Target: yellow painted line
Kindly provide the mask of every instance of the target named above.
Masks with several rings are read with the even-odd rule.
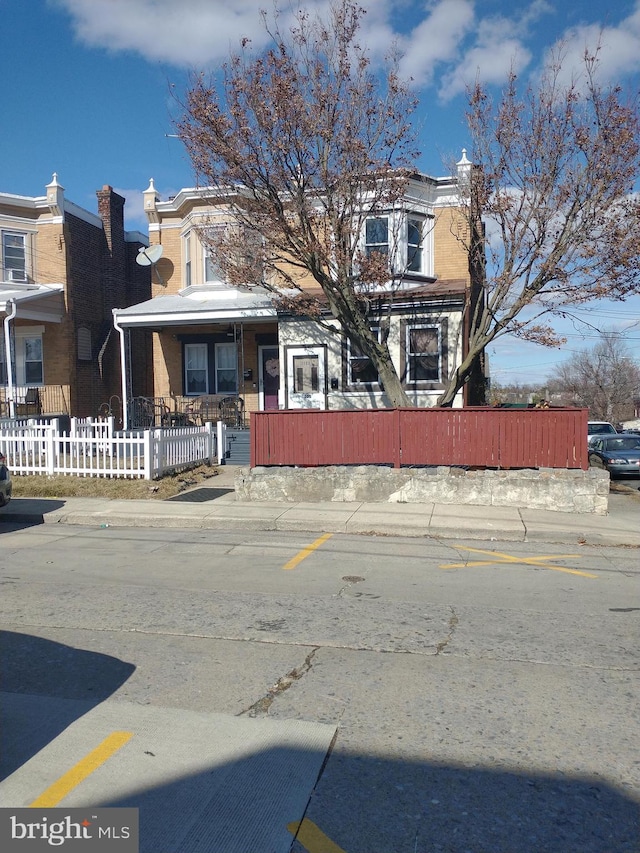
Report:
[[[131,739],[133,732],[113,732],[96,748],[81,760],[29,805],[33,808],[51,808],[57,806],[66,795],[77,786]]]
[[[296,840],[302,844],[309,853],[345,853],[345,851],[333,842],[318,828],[316,824],[305,818],[301,821],[296,821],[287,825],[288,831],[293,835]]]
[[[310,555],[334,534],[326,533],[311,544],[302,550],[283,566],[283,570],[290,570],[296,568],[296,566]]]
[[[476,561],[468,561],[464,563],[444,564],[439,567],[443,569],[465,568],[490,565],[521,564],[534,566],[588,578],[597,578],[596,574],[554,565],[545,561],[549,560],[581,558],[578,554],[556,555],[541,555],[536,557],[526,558],[518,557],[500,552],[490,551],[461,546],[457,546],[462,550],[494,557],[490,560]]]

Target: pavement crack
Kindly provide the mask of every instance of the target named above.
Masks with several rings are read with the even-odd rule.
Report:
[[[456,629],[459,623],[459,619],[453,607],[450,607],[451,613],[448,624],[448,633],[445,639],[439,642],[436,646],[436,656],[444,651],[453,638]]]
[[[301,666],[295,667],[289,672],[283,676],[268,690],[266,694],[246,709],[240,712],[237,716],[248,715],[254,718],[260,714],[267,714],[274,701],[277,697],[285,692],[296,682],[300,680],[309,672],[312,667],[314,658],[320,647],[314,647],[306,656]]]

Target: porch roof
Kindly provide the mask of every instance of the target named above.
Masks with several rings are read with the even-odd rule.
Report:
[[[275,318],[277,313],[270,297],[263,293],[231,291],[227,290],[218,292],[212,290],[199,292],[195,288],[192,291],[158,296],[145,302],[123,309],[113,309],[114,321],[121,327],[150,327],[188,325],[201,325],[207,323],[228,323]]]
[[[64,285],[60,283],[48,284],[0,284],[0,315],[7,315],[13,312],[14,305],[16,312],[14,316],[18,319],[24,319],[42,322],[48,322],[61,323],[64,313],[63,295]]]

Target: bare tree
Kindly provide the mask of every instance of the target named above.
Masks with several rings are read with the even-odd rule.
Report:
[[[553,329],[553,318],[569,314],[571,307],[597,298],[620,299],[640,290],[640,204],[633,188],[639,174],[640,130],[637,99],[627,101],[619,87],[603,89],[598,82],[598,52],[585,54],[583,72],[566,84],[561,57],[549,66],[535,87],[522,92],[514,74],[496,104],[479,83],[471,92],[468,120],[473,142],[473,163],[465,190],[471,238],[467,244],[475,288],[471,291],[469,334],[467,354],[455,371],[439,404],[451,405],[457,391],[470,376],[488,344],[507,333],[551,347],[564,343]]]
[[[332,7],[327,22],[298,11],[294,25],[281,33],[277,12],[273,21],[264,18],[272,47],[255,56],[248,41],[226,66],[221,84],[198,77],[190,86],[179,131],[201,180],[218,190],[231,215],[227,226],[203,234],[230,282],[241,287],[252,281],[275,292],[285,309],[323,322],[325,306],[362,353],[370,358],[393,405],[411,405],[390,356],[385,333],[378,338],[371,328],[371,292],[390,279],[391,258],[375,252],[368,258],[361,251],[361,237],[366,219],[400,204],[416,154],[410,117],[417,103],[398,76],[396,56],[390,56],[384,74],[374,74],[366,51],[356,40],[364,11],[352,0],[341,0]],[[302,285],[310,277],[316,283],[316,296]]]
[[[549,380],[555,389],[571,397],[574,404],[588,408],[592,419],[616,423],[633,417],[634,407],[633,401],[640,396],[640,365],[634,361],[622,335],[614,332],[603,332],[597,344],[591,349],[575,354],[566,362],[558,366]]]

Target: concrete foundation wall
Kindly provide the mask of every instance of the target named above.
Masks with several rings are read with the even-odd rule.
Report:
[[[538,469],[469,471],[449,467],[396,469],[378,466],[328,466],[315,468],[266,467],[240,468],[235,481],[236,500],[242,501],[324,502],[412,503],[462,504],[481,506],[506,506],[574,513],[591,513],[606,514],[608,509],[609,477],[607,471],[593,470]]]

